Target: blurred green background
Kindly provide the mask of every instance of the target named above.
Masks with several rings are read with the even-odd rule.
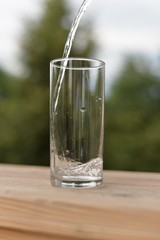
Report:
[[[43,3],[43,10],[40,15],[38,21],[31,20],[27,20],[24,25],[24,32],[20,40],[21,60],[24,70],[19,76],[15,76],[7,72],[1,65],[0,72],[0,163],[6,163],[38,165],[49,165],[49,63],[51,59],[57,58],[62,56],[65,41],[70,28],[70,18],[73,14],[64,0],[48,0]],[[105,109],[104,169],[143,171],[160,172],[160,71],[155,73],[149,61],[141,57],[128,56],[122,69],[116,76],[110,91],[106,94]],[[90,21],[86,26],[81,23],[70,55],[78,57],[92,57],[97,49],[96,39],[92,38],[93,32]],[[106,74],[106,87],[107,85],[107,72]]]

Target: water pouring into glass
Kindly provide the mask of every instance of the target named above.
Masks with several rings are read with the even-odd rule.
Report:
[[[50,158],[51,182],[53,185],[65,187],[91,187],[100,185],[102,183],[103,173],[103,134],[104,102],[104,87],[105,63],[99,60],[82,58],[68,58],[70,53],[75,34],[82,16],[91,2],[91,0],[84,0],[72,25],[65,45],[62,58],[51,61],[50,66]]]

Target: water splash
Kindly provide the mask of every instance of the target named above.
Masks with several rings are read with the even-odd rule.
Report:
[[[59,158],[59,156],[55,156],[56,166],[54,170],[55,174],[56,174],[59,176],[88,176],[97,177],[101,176],[102,171],[103,167],[103,162],[101,158],[97,158],[93,159],[86,163],[82,164],[81,162],[77,162],[71,159],[68,159],[68,161],[61,161]]]

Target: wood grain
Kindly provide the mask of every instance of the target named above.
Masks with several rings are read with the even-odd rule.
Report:
[[[51,240],[49,239],[58,240],[112,240],[160,240],[160,174],[150,173],[140,173],[104,171],[104,182],[100,187],[88,189],[78,189],[58,188],[50,185],[49,176],[49,168],[41,167],[20,166],[6,165],[0,165],[0,240]]]

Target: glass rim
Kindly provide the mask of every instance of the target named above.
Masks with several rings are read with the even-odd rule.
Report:
[[[57,58],[50,61],[50,66],[52,67],[61,68],[76,70],[83,70],[96,69],[103,68],[105,66],[105,62],[101,60],[92,58],[72,57],[68,57],[70,58]],[[88,67],[84,66],[84,67],[82,66],[78,67],[80,66],[75,67],[77,66],[71,67],[67,66],[67,67],[60,64],[66,61],[69,61],[67,60],[76,61],[80,61],[93,62],[98,64],[94,66],[90,66]]]

